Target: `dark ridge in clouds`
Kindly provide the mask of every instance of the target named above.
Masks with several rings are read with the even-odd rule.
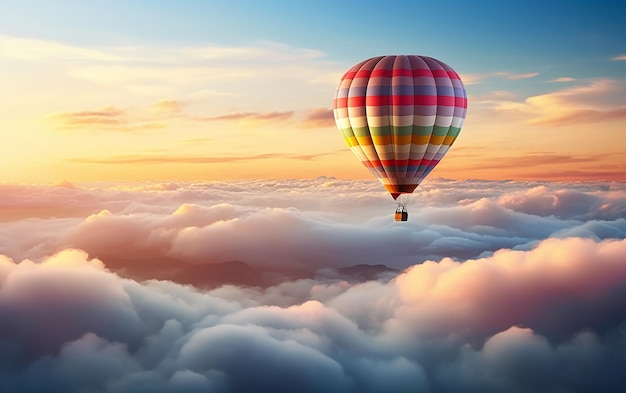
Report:
[[[626,380],[626,182],[582,182],[572,183],[428,180],[413,195],[408,223],[393,222],[394,203],[375,181],[352,181],[323,177],[313,179],[230,181],[203,183],[60,183],[56,185],[0,185],[0,392],[253,392],[622,392]]]
[[[159,155],[127,155],[108,157],[93,157],[69,158],[65,161],[82,163],[103,164],[146,164],[146,165],[171,163],[192,164],[225,163],[229,162],[248,161],[272,159],[313,160],[321,156],[329,154],[330,153],[308,154],[293,154],[271,153],[253,155],[239,156],[205,157],[207,156],[181,156]]]

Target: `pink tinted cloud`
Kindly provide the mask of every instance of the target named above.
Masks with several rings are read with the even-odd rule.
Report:
[[[416,324],[415,329],[422,329],[429,334],[440,334],[450,326],[455,330],[462,326],[466,332],[489,333],[520,324],[538,329],[551,334],[560,334],[562,329],[583,329],[585,324],[596,323],[617,323],[625,307],[614,299],[607,301],[611,288],[619,288],[626,280],[626,266],[624,258],[626,254],[626,240],[608,240],[599,244],[589,239],[547,239],[530,252],[505,250],[498,251],[489,258],[459,262],[445,259],[437,263],[429,262],[414,266],[396,279],[400,295],[407,305],[400,315]],[[567,312],[568,304],[580,304],[577,312]],[[599,315],[593,311],[593,307],[604,307],[606,312]],[[579,317],[584,308],[587,313],[587,317]],[[598,303],[591,299],[605,299]]]
[[[53,114],[49,117],[56,123],[58,128],[72,130],[83,129],[110,130],[127,132],[128,131],[138,131],[162,128],[167,127],[165,123],[157,121],[153,118],[143,119],[124,110],[110,106],[108,106],[97,110],[87,111],[61,112]]]
[[[240,112],[208,117],[197,118],[198,120],[205,121],[239,121],[262,122],[272,122],[283,121],[292,118],[293,114],[293,111],[286,111],[284,112]]]
[[[328,108],[314,108],[307,113],[305,118],[303,122],[304,127],[310,128],[321,127],[335,127],[335,123],[333,114],[332,109]]]
[[[126,111],[113,107],[108,106],[98,110],[57,113],[51,116],[60,122],[61,126],[71,128],[95,125],[96,126],[102,125],[107,126],[116,126],[128,123],[125,117]]]
[[[392,221],[393,202],[375,181],[350,181],[326,178],[304,180],[270,180],[203,183],[175,183],[115,184],[94,187],[78,184],[73,187],[25,186],[0,186],[0,251],[17,259],[30,258],[37,260],[68,247],[76,247],[103,259],[108,265],[125,258],[128,264],[148,266],[157,258],[199,264],[241,261],[256,268],[304,269],[339,268],[358,264],[385,265],[395,268],[404,268],[428,259],[440,259],[446,256],[462,259],[474,258],[501,248],[524,247],[537,241],[569,231],[598,239],[625,236],[626,224],[621,220],[626,212],[624,183],[584,183],[500,182],[432,180],[422,185],[409,203],[410,221],[401,227]],[[599,226],[590,226],[589,221],[597,222]]]

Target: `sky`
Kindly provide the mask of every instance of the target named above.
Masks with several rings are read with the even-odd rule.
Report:
[[[331,112],[333,94],[343,73],[359,61],[382,54],[417,54],[435,57],[452,66],[464,79],[470,100],[466,122],[454,147],[431,176],[454,179],[585,180],[624,180],[626,96],[626,49],[624,45],[626,7],[619,3],[557,0],[542,4],[525,1],[419,1],[353,2],[215,1],[109,1],[103,2],[7,0],[0,5],[0,56],[1,108],[0,181],[6,183],[52,183],[60,181],[199,180],[335,177],[366,180],[370,175],[350,153],[335,126]]]
[[[3,0],[0,9],[0,391],[34,393],[304,392],[545,393],[622,392],[626,382],[626,133],[626,5],[607,1],[358,1],[25,1]],[[408,222],[394,222],[395,201],[348,150],[332,117],[332,97],[343,72],[362,60],[382,54],[416,54],[434,57],[452,66],[463,78],[470,99],[465,124],[451,151],[408,200]]]

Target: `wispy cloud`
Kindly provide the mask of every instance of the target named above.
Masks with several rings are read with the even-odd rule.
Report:
[[[88,111],[62,112],[53,114],[48,117],[56,123],[58,128],[65,129],[85,129],[102,130],[125,131],[137,131],[164,128],[166,124],[152,120],[146,120],[134,119],[129,115],[128,111],[110,106],[96,110]]]
[[[555,92],[531,97],[526,100],[531,110],[536,111],[536,116],[529,121],[534,124],[553,125],[561,125],[577,123],[585,123],[619,119],[626,117],[626,86],[620,81],[605,79],[593,81],[585,85],[575,86]]]
[[[557,114],[539,118],[529,121],[533,124],[536,124],[552,126],[556,126],[576,124],[602,122],[616,120],[626,119],[626,106],[623,107],[605,110],[585,109],[573,110],[567,113]]]
[[[529,97],[522,101],[517,101],[507,98],[500,100],[494,98],[477,101],[483,103],[497,112],[504,112],[524,114],[528,123],[532,124],[552,126],[558,126],[589,123],[599,123],[626,118],[626,86],[622,81],[607,79],[598,79],[551,92]],[[552,81],[559,82],[574,81],[569,79],[560,78]]]
[[[134,58],[111,50],[87,48],[65,44],[53,41],[31,38],[14,37],[5,35],[0,35],[0,45],[3,50],[3,55],[8,58],[46,62],[64,62],[85,61],[85,60],[109,63],[127,61],[131,60]]]
[[[145,165],[174,163],[195,164],[220,163],[225,163],[243,161],[249,161],[273,159],[312,160],[330,153],[306,154],[294,154],[268,153],[266,154],[261,154],[234,156],[222,156],[218,157],[202,156],[186,156],[164,155],[125,155],[110,157],[94,157],[72,158],[65,159],[69,162],[97,164],[111,164],[115,165],[126,164],[145,164]]]
[[[149,110],[154,113],[159,115],[162,114],[169,115],[173,115],[182,113],[184,105],[180,101],[176,100],[162,100],[150,106]]]
[[[125,125],[129,122],[126,119],[126,111],[113,107],[106,107],[98,110],[57,113],[50,116],[59,121],[63,127],[78,127],[95,125],[114,126]]]
[[[616,56],[612,58],[612,60],[617,61],[626,61],[626,55],[618,55],[620,56]]]
[[[555,82],[559,83],[564,82],[571,82],[576,80],[575,78],[569,77],[560,77],[552,80],[549,82]]]
[[[256,123],[259,122],[275,122],[284,121],[292,118],[294,113],[293,111],[286,111],[284,112],[267,112],[263,113],[257,112],[240,112],[214,116],[196,118],[196,120],[205,121],[235,121]]]
[[[514,73],[507,71],[496,71],[498,72],[493,72],[481,74],[462,74],[460,75],[465,85],[469,85],[478,84],[482,82],[487,79],[495,77],[502,78],[509,80],[513,80],[528,79],[533,78],[539,75],[539,72],[521,73]]]
[[[562,164],[576,164],[594,162],[600,160],[601,156],[575,156],[551,153],[545,152],[547,153],[534,153],[518,156],[489,157],[489,163],[483,164],[478,164],[474,167],[482,169],[509,168],[527,168],[547,165]]]
[[[501,73],[498,75],[505,77],[506,79],[513,80],[528,79],[533,78],[539,75],[539,73],[537,72],[532,72],[530,73],[519,74],[505,73]]]
[[[466,86],[477,84],[481,82],[486,78],[489,76],[485,74],[460,74],[460,76],[463,82]]]
[[[302,123],[305,128],[328,127],[335,127],[334,115],[332,109],[328,108],[315,108],[310,110],[306,113]]]
[[[606,152],[595,154],[563,154],[552,152],[539,152],[517,153],[512,152],[508,155],[491,155],[477,151],[459,149],[455,154],[455,158],[465,162],[471,159],[473,171],[476,177],[487,176],[491,173],[507,173],[514,173],[515,179],[530,179],[555,181],[574,180],[584,180],[603,179],[609,181],[622,181],[626,179],[623,172],[623,163],[621,158],[626,152],[617,147],[612,153]]]

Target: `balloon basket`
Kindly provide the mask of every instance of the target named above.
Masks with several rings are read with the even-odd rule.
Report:
[[[395,221],[399,222],[402,221],[407,221],[408,219],[408,212],[407,212],[405,207],[403,206],[398,206],[394,215]]]
[[[408,219],[408,213],[406,212],[401,212],[399,213],[395,213],[395,221],[407,221]]]

